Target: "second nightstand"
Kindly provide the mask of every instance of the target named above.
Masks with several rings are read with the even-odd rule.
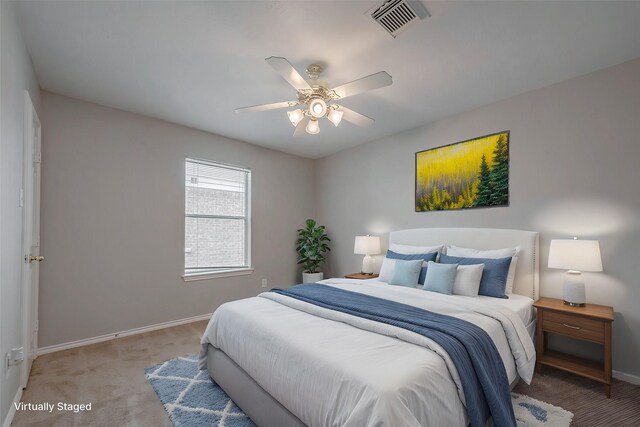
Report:
[[[614,319],[613,308],[607,306],[588,304],[584,307],[572,307],[564,304],[562,300],[549,298],[541,298],[533,304],[537,309],[536,369],[539,374],[543,365],[551,366],[595,380],[604,384],[606,396],[610,398],[612,371],[612,351],[611,324]],[[547,346],[547,333],[553,333],[581,340],[589,341],[603,345],[604,362],[597,362],[560,352],[549,350]]]
[[[348,274],[344,276],[345,278],[362,280],[376,278],[378,277],[378,274],[374,274],[356,273],[351,273],[353,274]]]

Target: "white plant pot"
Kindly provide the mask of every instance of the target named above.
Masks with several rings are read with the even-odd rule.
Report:
[[[303,272],[303,283],[315,283],[323,279],[323,274],[322,272],[316,273],[311,273]]]

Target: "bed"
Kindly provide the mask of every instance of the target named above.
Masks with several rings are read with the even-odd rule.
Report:
[[[200,366],[207,369],[213,380],[260,426],[299,426],[436,425],[465,426],[469,421],[460,376],[444,349],[428,339],[403,329],[329,310],[270,292],[255,297],[223,304],[214,314],[202,339]],[[520,246],[512,295],[507,299],[442,295],[421,290],[392,286],[374,279],[363,281],[331,279],[320,282],[330,287],[405,304],[469,321],[485,330],[494,342],[505,368],[509,384],[513,387],[521,377],[528,382],[533,372],[535,353],[531,337],[535,328],[532,304],[538,297],[538,233],[517,230],[462,228],[427,228],[390,232],[388,242],[407,245],[452,245],[485,249]]]

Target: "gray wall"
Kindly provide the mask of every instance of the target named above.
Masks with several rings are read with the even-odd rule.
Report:
[[[42,252],[47,257],[41,268],[40,297],[40,346],[48,346],[212,312],[222,302],[257,295],[261,290],[261,278],[267,278],[270,286],[288,285],[298,281],[295,248],[296,229],[315,213],[314,184],[314,162],[218,136],[49,93],[42,91],[42,230],[41,234]],[[184,265],[184,160],[186,156],[224,162],[252,169],[252,263],[255,270],[253,275],[184,283],[181,277]]]
[[[413,130],[347,150],[320,160],[316,164],[316,199],[318,220],[326,226],[333,241],[330,265],[332,276],[360,270],[362,256],[353,254],[354,236],[367,233],[384,236],[391,230],[419,227],[487,227],[535,230],[541,232],[541,292],[543,296],[560,297],[564,272],[546,269],[549,239],[575,236],[600,240],[605,272],[585,274],[588,302],[613,305],[615,310],[614,335],[614,369],[640,376],[640,296],[638,255],[640,250],[640,59],[521,95]],[[414,213],[414,152],[503,130],[510,130],[510,207],[456,211],[421,213]]]
[[[22,339],[21,281],[22,253],[21,231],[22,225],[22,210],[19,206],[19,191],[22,186],[23,164],[24,90],[28,90],[35,107],[39,106],[39,89],[29,56],[21,36],[13,3],[2,1],[0,5],[0,30],[1,50],[0,88],[1,96],[0,121],[1,125],[0,144],[0,323],[0,356],[4,362],[4,354],[10,349],[21,345]],[[5,374],[4,369],[0,369],[0,423],[4,421],[18,388],[20,366],[12,366]]]

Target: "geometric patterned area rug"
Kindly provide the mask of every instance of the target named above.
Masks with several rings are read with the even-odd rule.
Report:
[[[518,393],[511,393],[512,397],[512,402],[518,427],[532,427],[541,426],[566,427],[570,426],[574,414],[562,408],[532,398]]]
[[[174,426],[179,427],[213,426],[218,427],[251,427],[256,426],[233,402],[220,387],[211,380],[206,370],[200,371],[197,366],[197,355],[179,357],[151,367],[145,368],[145,375],[158,396]]]
[[[200,371],[197,367],[197,355],[176,358],[160,364],[145,368],[146,377],[157,394],[169,417],[175,427],[255,427],[254,423],[243,413],[217,384],[211,380],[206,370]],[[573,417],[572,413],[563,409],[518,393],[511,393],[513,406],[518,427],[569,427]]]

